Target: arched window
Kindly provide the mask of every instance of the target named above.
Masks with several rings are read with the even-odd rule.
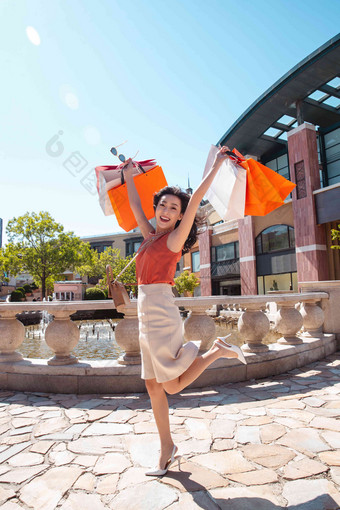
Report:
[[[295,248],[295,239],[294,228],[290,226],[281,224],[279,225],[274,225],[264,230],[257,236],[256,241],[256,254],[258,255],[268,253]]]

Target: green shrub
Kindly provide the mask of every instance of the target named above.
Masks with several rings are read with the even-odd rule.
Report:
[[[19,302],[23,300],[24,298],[24,296],[20,289],[16,289],[11,292],[11,296],[10,301],[13,302]]]
[[[31,285],[27,284],[26,284],[22,286],[24,287],[23,288],[25,292],[26,293],[31,293],[32,291]]]
[[[199,280],[194,274],[195,273],[190,273],[187,270],[182,273],[174,280],[176,288],[179,294],[183,294],[184,292],[188,292],[193,293],[194,289],[200,285],[200,281]]]
[[[16,290],[21,292],[23,297],[25,297],[26,292],[24,288],[25,287],[19,287],[17,288],[16,289]]]
[[[31,290],[35,290],[39,288],[34,282],[30,285],[31,289]]]
[[[92,287],[94,288],[90,288],[86,289],[84,299],[87,300],[105,300],[106,298],[105,293],[100,289],[96,287]]]

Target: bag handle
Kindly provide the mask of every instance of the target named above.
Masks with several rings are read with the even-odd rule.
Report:
[[[142,173],[146,173],[142,166],[141,167],[140,163],[133,161],[133,163]],[[123,185],[125,183],[123,167],[121,169],[121,185]]]

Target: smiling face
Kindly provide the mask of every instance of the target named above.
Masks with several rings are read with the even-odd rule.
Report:
[[[165,230],[169,230],[174,229],[177,221],[182,219],[183,215],[181,212],[181,201],[179,197],[170,194],[166,194],[161,197],[156,208],[155,213],[156,223],[158,232]]]

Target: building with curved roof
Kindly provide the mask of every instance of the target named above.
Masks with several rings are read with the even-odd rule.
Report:
[[[296,183],[296,188],[283,206],[264,217],[247,217],[237,222],[217,222],[201,236],[199,245],[200,259],[201,293],[205,295],[216,294],[254,294],[272,291],[298,290],[298,282],[340,279],[340,250],[331,249],[331,229],[340,224],[340,33],[303,60],[287,73],[255,101],[237,120],[219,140],[218,144],[236,147],[243,155],[252,157]]]

